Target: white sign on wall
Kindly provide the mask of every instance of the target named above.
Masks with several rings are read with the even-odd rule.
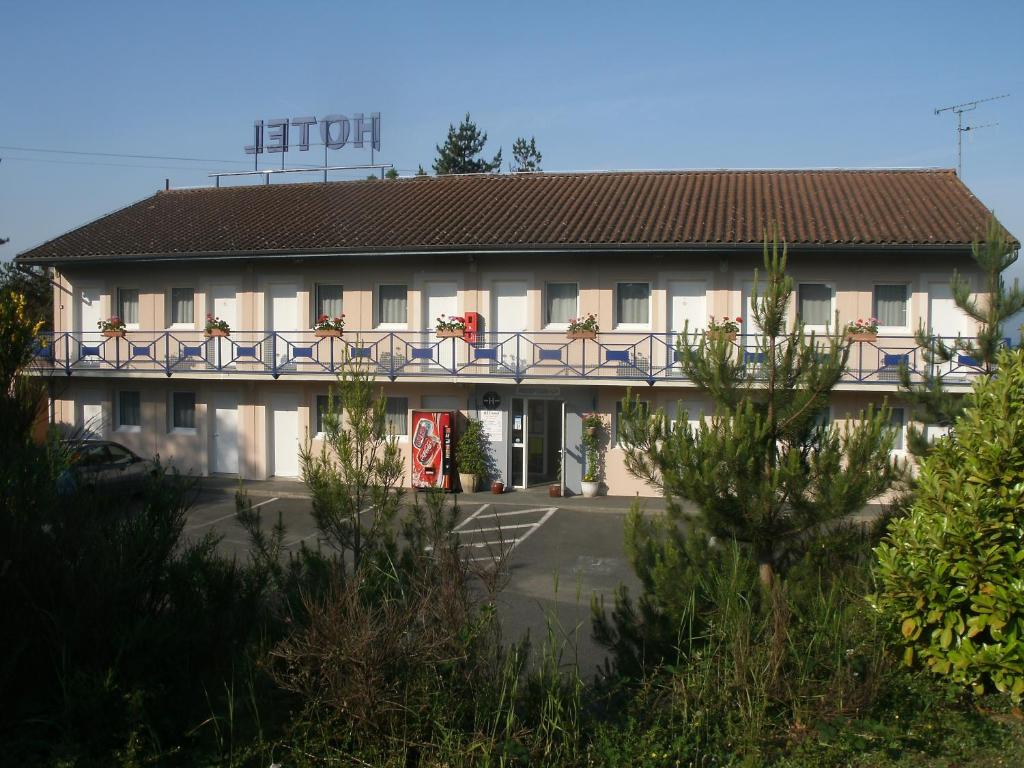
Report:
[[[482,410],[478,413],[482,424],[482,432],[486,440],[491,443],[497,443],[502,442],[503,436],[503,412],[499,410]]]

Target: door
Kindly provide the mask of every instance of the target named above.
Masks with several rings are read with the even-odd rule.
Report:
[[[234,285],[213,285],[210,290],[209,311],[217,318],[224,320],[237,338],[237,292]],[[233,345],[230,338],[215,337],[208,340],[212,349],[209,360],[219,366],[233,365],[232,360],[234,356],[232,349]]]
[[[492,333],[487,334],[490,342],[498,346],[498,358],[509,370],[518,371],[520,357],[517,353],[517,333],[527,330],[527,287],[525,281],[498,281],[493,284],[492,297]],[[526,353],[525,346],[521,345],[521,355]]]
[[[294,284],[281,283],[269,285],[267,290],[269,314],[267,318],[267,332],[274,332],[274,353],[277,365],[282,366],[295,358],[290,345],[301,341],[298,296],[298,287]]]
[[[670,281],[668,286],[669,334],[670,360],[675,361],[674,351],[678,344],[686,344],[688,340],[684,335],[684,329],[688,329],[690,343],[695,343],[700,334],[706,327],[708,318],[705,281],[681,281]]]
[[[298,396],[282,393],[273,395],[271,399],[270,430],[271,450],[269,451],[272,465],[270,474],[277,477],[295,478],[299,476],[299,435]]]
[[[96,348],[105,340],[98,328],[98,323],[103,319],[101,309],[101,292],[99,288],[81,288],[78,292],[78,300],[77,347],[74,352],[77,358],[94,363],[100,360],[100,356],[92,354],[85,354],[83,347]]]
[[[525,473],[526,459],[526,400],[522,398],[512,398],[510,410],[510,472],[511,488],[526,488],[526,477]]]
[[[81,436],[85,438],[96,439],[102,438],[105,430],[105,418],[101,401],[98,395],[83,395],[80,402],[79,421],[78,427],[81,431]]]
[[[433,337],[432,329],[436,327],[437,318],[443,316],[450,317],[459,313],[457,290],[457,283],[448,281],[430,281],[424,284],[424,294],[425,298],[422,304],[424,315],[422,327]],[[461,342],[456,339],[442,339],[438,341],[433,362],[450,370],[454,370],[455,355],[454,351]]]
[[[237,396],[231,393],[220,393],[214,398],[213,443],[212,471],[216,473],[237,474],[239,470],[238,409]]]

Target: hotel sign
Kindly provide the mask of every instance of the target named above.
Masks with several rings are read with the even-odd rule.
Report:
[[[321,144],[328,149],[341,149],[349,143],[355,148],[363,148],[366,143],[374,150],[380,151],[380,113],[371,113],[368,117],[361,113],[354,113],[351,118],[341,115],[329,115],[318,119],[314,116],[258,120],[253,123],[253,143],[244,147],[246,154],[283,153],[295,148],[301,151],[309,151],[311,133],[318,130]]]

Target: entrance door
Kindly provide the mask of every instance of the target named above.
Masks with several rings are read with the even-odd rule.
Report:
[[[512,398],[511,405],[510,477],[512,487],[524,488],[535,485],[556,482],[559,476],[563,459],[564,429],[564,405],[561,401],[538,399]]]
[[[271,472],[272,476],[293,478],[299,476],[299,434],[298,397],[292,394],[279,393],[272,396],[270,406],[270,432],[271,445],[270,456],[272,460]]]
[[[79,405],[79,420],[78,427],[83,438],[98,439],[103,438],[105,429],[105,418],[100,393],[89,392],[80,394]]]
[[[275,333],[275,354],[277,366],[282,366],[294,357],[289,345],[300,341],[299,331],[300,327],[298,297],[298,290],[295,284],[280,283],[268,285],[268,302],[269,314],[267,318],[267,331]]]
[[[78,345],[75,351],[77,358],[94,363],[99,361],[100,357],[96,355],[83,356],[82,347],[97,347],[103,342],[104,338],[98,328],[98,323],[102,320],[101,305],[101,292],[99,288],[81,288],[78,292],[78,322],[77,326],[78,338]]]
[[[697,339],[699,334],[706,328],[707,320],[706,281],[670,281],[668,287],[669,318],[669,344],[672,351],[678,344],[686,344]],[[688,328],[689,339],[684,337],[684,328]],[[670,351],[670,360],[675,361],[674,352]]]
[[[422,327],[429,332],[436,326],[437,319],[443,315],[449,317],[459,314],[457,291],[457,284],[453,281],[429,281],[424,286],[424,300],[422,304],[424,315]],[[454,351],[460,342],[449,339],[437,340],[438,344],[433,362],[450,370],[454,370],[455,356]]]
[[[210,289],[210,312],[216,317],[226,322],[234,333],[237,326],[237,302],[236,289],[234,285],[213,285]],[[219,366],[230,365],[233,358],[232,345],[230,338],[213,337],[209,340],[212,350],[209,360]]]
[[[958,335],[964,335],[966,331],[966,316],[953,300],[951,287],[948,283],[940,282],[929,283],[929,316],[928,321],[930,333],[942,337],[947,340],[947,344]]]
[[[214,399],[214,415],[212,471],[218,473],[237,474],[239,470],[238,409],[237,395],[231,393],[220,393]]]
[[[492,297],[492,326],[494,333],[488,335],[491,342],[499,346],[499,358],[505,366],[514,371],[519,368],[519,359],[517,355],[516,333],[525,331],[527,327],[527,286],[525,281],[498,281],[493,284]]]

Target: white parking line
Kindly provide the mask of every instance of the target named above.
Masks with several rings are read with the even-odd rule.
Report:
[[[494,518],[506,515],[544,512],[543,516],[535,522],[502,526],[464,530],[461,534],[493,532],[511,529],[527,529],[521,536],[498,542],[461,542],[463,547],[478,549],[485,547],[498,547],[499,553],[490,555],[486,557],[470,557],[465,559],[470,562],[488,561],[497,562],[499,557],[503,558],[508,556],[524,541],[543,525],[557,511],[557,507],[548,507],[493,514]],[[477,519],[481,509],[476,514],[464,521],[463,526],[472,519]],[[482,519],[491,519],[493,515],[489,515]]]
[[[233,512],[209,521],[191,525],[184,528],[185,531],[192,530],[211,525],[236,516],[237,512]],[[255,509],[278,500],[279,500],[278,496],[277,496],[254,505],[250,508]]]
[[[484,503],[478,510],[468,517],[461,523],[455,526],[452,530],[456,532],[475,519],[486,509],[491,505],[488,503]]]
[[[461,531],[461,534],[466,535],[474,533],[478,533],[498,531],[508,530],[522,528],[530,528],[535,527],[538,523],[527,523],[525,524],[516,524],[512,525],[470,529]]]

